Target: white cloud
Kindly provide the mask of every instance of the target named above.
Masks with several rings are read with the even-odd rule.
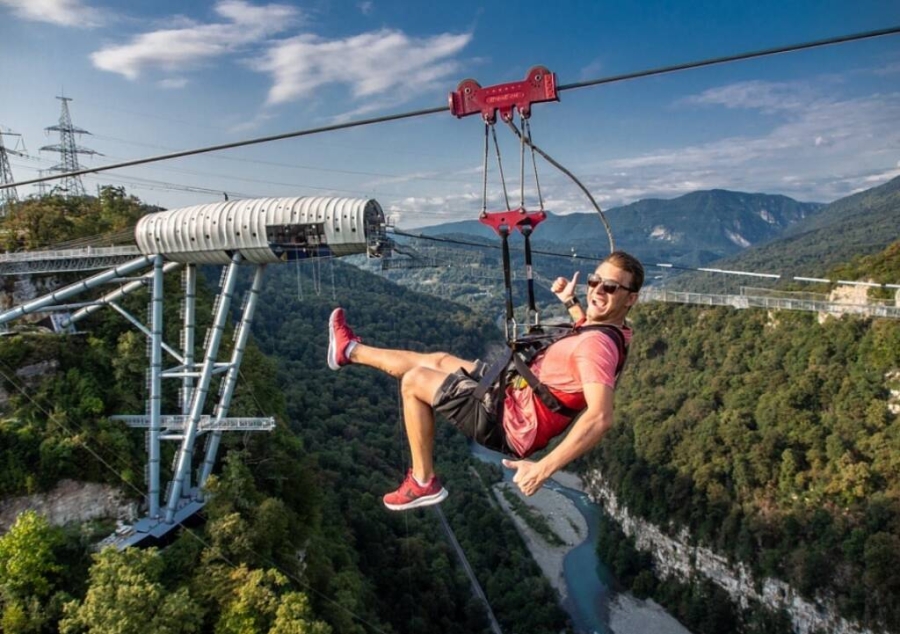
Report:
[[[253,70],[270,75],[272,80],[267,102],[271,105],[294,101],[309,96],[325,85],[347,86],[357,104],[337,117],[343,119],[399,105],[417,95],[443,86],[460,68],[452,58],[472,40],[472,34],[440,34],[428,37],[412,37],[399,30],[384,29],[331,40],[312,33],[304,33],[282,40],[272,38],[299,23],[302,17],[296,8],[281,4],[253,5],[243,0],[222,0],[215,5],[215,11],[224,20],[214,23],[199,23],[182,16],[171,16],[166,27],[134,36],[129,42],[105,47],[90,56],[95,67],[135,80],[150,69],[181,73],[227,55],[244,52],[246,65]],[[170,88],[183,86],[183,79],[171,78],[160,85]],[[364,13],[373,10],[374,4],[364,1],[358,5]]]
[[[779,112],[796,111],[806,107],[817,98],[817,90],[804,82],[768,82],[757,80],[739,82],[706,90],[701,94],[688,97],[681,102],[693,105],[718,105],[733,109],[758,109],[768,114]]]
[[[266,112],[260,112],[250,119],[230,126],[227,130],[231,133],[245,133],[257,130],[265,123],[273,118],[273,114]]]
[[[137,79],[144,70],[158,68],[168,71],[193,68],[204,62],[239,50],[244,46],[256,43],[289,27],[299,19],[300,15],[297,9],[286,5],[274,4],[255,6],[241,0],[224,0],[216,4],[215,10],[226,22],[210,24],[197,24],[185,19],[180,21],[183,26],[149,32],[134,37],[130,43],[103,48],[90,56],[96,68],[120,74],[132,80]]]
[[[472,34],[445,34],[424,38],[413,38],[398,30],[382,29],[377,31],[340,39],[327,39],[311,34],[304,34],[276,43],[262,59],[253,64],[254,69],[272,74],[273,82],[268,98],[269,104],[278,104],[310,96],[320,87],[331,84],[348,85],[354,98],[368,98],[396,89],[408,97],[434,88],[458,71],[458,64],[449,58],[464,48],[472,39]]]
[[[617,193],[625,203],[650,195],[669,196],[703,188],[722,188],[780,193],[804,200],[830,201],[888,180],[898,170],[891,168],[900,143],[900,92],[847,99],[819,100],[812,94],[808,103],[794,103],[776,126],[760,136],[733,136],[702,144],[671,148],[607,162],[597,167],[596,172],[610,176],[594,178],[592,189]],[[720,90],[715,94],[732,96],[721,105],[744,103],[765,110],[771,106],[767,97],[773,93],[763,89],[751,96],[741,91]]]
[[[597,59],[589,63],[578,72],[579,81],[587,81],[596,79],[603,69],[604,65],[601,60]]]
[[[900,61],[894,61],[872,71],[876,75],[884,76],[896,74],[900,73]]]
[[[100,26],[106,22],[104,13],[97,9],[85,5],[79,0],[0,0],[0,4],[10,7],[15,15],[20,18],[31,21],[45,22],[62,26],[89,28]]]
[[[368,0],[360,2],[357,5],[362,14],[368,16],[372,14],[374,10],[374,2]]]
[[[160,88],[167,89],[179,89],[183,88],[188,84],[188,80],[183,77],[174,77],[160,80],[157,84]]]

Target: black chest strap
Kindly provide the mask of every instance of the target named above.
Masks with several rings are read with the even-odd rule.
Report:
[[[556,336],[544,336],[539,339],[525,340],[519,350],[507,349],[505,353],[491,365],[480,381],[472,395],[479,400],[491,389],[496,389],[500,392],[504,392],[506,386],[513,377],[518,376],[524,380],[538,397],[551,411],[574,419],[582,410],[576,410],[561,403],[545,384],[541,383],[530,369],[529,364],[547,348],[560,339],[594,330],[603,331],[614,343],[619,353],[616,374],[617,381],[627,359],[627,346],[624,334],[619,327],[607,324],[583,326],[577,329],[573,328]]]

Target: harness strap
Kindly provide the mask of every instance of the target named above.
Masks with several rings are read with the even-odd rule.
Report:
[[[504,392],[510,374],[514,372],[523,378],[542,402],[553,412],[572,418],[578,415],[582,410],[576,410],[561,403],[548,387],[539,380],[530,369],[528,365],[537,355],[526,357],[520,352],[515,352],[508,348],[486,371],[473,392],[473,396],[480,401],[489,390],[497,388],[499,392]],[[612,325],[605,324],[586,326],[569,332],[554,339],[548,346],[562,338],[590,330],[600,330],[613,340],[619,353],[619,357],[616,369],[616,379],[618,380],[627,359],[627,348],[624,335],[618,327]]]
[[[532,389],[535,395],[553,412],[572,418],[579,413],[580,410],[575,410],[561,403],[558,398],[554,395],[546,385],[539,380],[521,358],[519,355],[513,355],[513,359],[515,370],[527,383]]]
[[[512,349],[506,348],[504,354],[499,357],[488,369],[481,378],[473,393],[474,398],[481,400],[488,391],[494,386],[495,382],[499,377],[502,381],[505,376],[505,371],[510,363],[513,353]]]
[[[573,409],[561,403],[548,387],[539,380],[525,363],[518,355],[513,355],[515,370],[526,382],[532,389],[535,395],[553,412],[572,418],[580,414],[583,409]],[[618,327],[609,324],[586,326],[578,330],[573,330],[573,334],[589,330],[599,330],[612,339],[618,349],[619,355],[616,371],[616,379],[617,381],[627,357],[627,350],[624,335]]]

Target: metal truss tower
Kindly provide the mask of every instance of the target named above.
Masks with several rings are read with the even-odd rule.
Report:
[[[59,132],[60,140],[58,144],[41,147],[39,151],[51,151],[58,152],[61,158],[59,163],[49,170],[66,174],[80,170],[77,154],[102,155],[94,150],[77,145],[75,139],[75,134],[91,134],[89,132],[72,124],[68,103],[72,98],[58,97],[62,104],[60,117],[57,125],[45,128],[46,131],[54,131]],[[65,197],[86,195],[80,176],[67,176],[55,190],[61,192]]]
[[[74,332],[74,325],[100,309],[112,308],[144,334],[148,340],[147,397],[145,412],[110,417],[132,427],[144,430],[148,458],[146,466],[146,514],[132,526],[121,526],[107,543],[120,548],[161,540],[206,505],[205,486],[214,468],[223,432],[271,431],[276,426],[273,417],[230,417],[229,412],[257,306],[265,267],[293,260],[339,257],[363,253],[379,258],[390,245],[384,233],[383,211],[375,200],[316,197],[292,197],[231,201],[146,214],[135,227],[136,248],[90,249],[81,255],[64,251],[0,255],[0,274],[92,269],[103,264],[116,266],[0,313],[0,335],[6,324],[26,316],[50,314],[55,331]],[[164,274],[183,269],[181,330],[180,344],[169,345],[164,339]],[[223,266],[220,286],[202,345],[198,343],[197,299],[198,267]],[[124,296],[150,287],[149,315],[143,321],[121,306]],[[164,384],[180,384],[177,412],[163,412]],[[240,308],[236,308],[239,268],[252,267],[252,280]],[[162,462],[162,443],[168,440],[178,445],[170,470]],[[114,286],[99,297],[73,303],[74,297],[105,287]],[[231,346],[225,339],[226,327],[237,316]]]
[[[4,185],[15,182],[11,170],[8,159],[8,153],[19,155],[19,153],[12,150],[7,150],[3,141],[3,136],[21,136],[17,133],[0,131],[0,185]],[[18,201],[17,193],[15,187],[10,187],[0,190],[0,217],[5,217],[10,207]]]

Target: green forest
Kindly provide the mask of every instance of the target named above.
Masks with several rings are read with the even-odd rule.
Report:
[[[269,266],[231,415],[277,417],[277,429],[270,434],[226,434],[203,516],[163,549],[94,552],[92,545],[115,529],[111,521],[59,528],[28,512],[0,539],[0,628],[5,632],[226,632],[365,633],[489,632],[488,621],[433,512],[387,513],[379,498],[399,482],[408,464],[396,381],[364,368],[326,369],[327,315],[340,304],[365,342],[424,351],[445,349],[465,357],[483,356],[503,341],[494,321],[503,298],[484,294],[466,305],[418,293],[340,261]],[[877,629],[900,631],[900,419],[890,408],[900,387],[900,323],[851,317],[819,322],[814,314],[648,304],[638,305],[631,314],[636,335],[617,397],[616,424],[598,448],[575,466],[598,471],[631,512],[675,535],[686,529],[692,540],[750,566],[758,577],[777,576],[814,601],[830,598],[844,616]],[[0,338],[0,380],[8,399],[0,408],[0,498],[46,491],[65,478],[113,484],[138,500],[143,489],[144,437],[107,416],[144,411],[144,337],[112,311],[98,313],[77,335],[51,336],[32,331]],[[534,633],[572,631],[566,616],[509,519],[490,504],[486,488],[502,477],[498,470],[470,458],[465,440],[443,424],[438,433],[438,469],[450,493],[444,511],[504,631]],[[599,550],[625,588],[659,601],[694,632],[788,632],[784,615],[737,611],[711,584],[681,585],[655,575],[650,557],[638,551],[612,522],[602,522]],[[31,199],[4,221],[6,248],[33,248],[100,234],[119,234],[150,209],[117,188],[106,188],[97,199]],[[834,271],[846,280],[868,274],[893,283],[900,279],[900,242],[879,254],[844,262]],[[167,341],[178,342],[178,304],[166,303]],[[214,268],[202,295],[205,326],[218,273]],[[124,304],[142,316],[147,297],[133,296]],[[42,375],[18,376],[22,367],[47,368]],[[175,409],[174,390],[163,409]]]
[[[235,416],[275,415],[279,425],[272,434],[226,434],[200,526],[185,527],[173,545],[137,552],[91,551],[94,543],[114,530],[111,522],[53,528],[35,514],[25,514],[0,541],[0,626],[4,632],[166,632],[365,633],[488,632],[488,621],[433,512],[390,514],[379,498],[398,483],[407,464],[395,382],[351,367],[337,375],[326,368],[327,318],[338,296],[371,339],[424,350],[449,346],[463,354],[478,354],[486,341],[501,342],[500,333],[462,306],[437,306],[427,298],[338,262],[326,265],[269,267],[255,326],[255,343],[249,347],[230,413]],[[0,340],[1,385],[9,397],[0,414],[0,495],[7,497],[49,490],[63,477],[109,483],[140,499],[145,458],[142,433],[108,420],[108,415],[144,411],[145,342],[140,334],[112,311],[100,314],[76,336],[47,336],[30,329]],[[567,617],[509,519],[490,504],[486,487],[500,479],[499,471],[470,459],[464,439],[442,428],[439,468],[451,496],[443,509],[504,631],[567,632]],[[26,203],[6,220],[21,243],[30,247],[78,238],[78,218],[97,214],[108,198],[125,209],[118,222],[86,226],[83,232],[116,232],[147,210],[118,190],[106,190],[99,200],[49,200],[71,219],[59,232],[42,221],[40,200]],[[178,302],[166,303],[166,340],[178,341]],[[201,329],[210,322],[213,281],[201,295],[207,311],[197,310]],[[43,375],[24,380],[15,373],[20,367],[50,367]],[[131,296],[124,306],[142,316],[147,297]],[[175,409],[177,393],[165,393],[164,411]],[[163,466],[171,462],[172,448],[164,446]],[[166,280],[177,297],[179,278]],[[42,231],[40,241],[31,237],[30,228]]]
[[[636,336],[625,377],[617,395],[617,424],[590,460],[630,510],[675,534],[686,528],[694,541],[751,566],[757,577],[770,576],[785,580],[809,600],[834,599],[842,615],[875,628],[900,629],[900,421],[897,414],[900,385],[900,322],[847,317],[819,322],[814,313],[747,311],[648,304],[633,313]],[[864,271],[885,281],[900,279],[899,242],[880,254],[843,266],[841,275]],[[633,563],[623,556],[622,579],[638,582]],[[640,579],[643,594],[654,593],[645,576]]]

